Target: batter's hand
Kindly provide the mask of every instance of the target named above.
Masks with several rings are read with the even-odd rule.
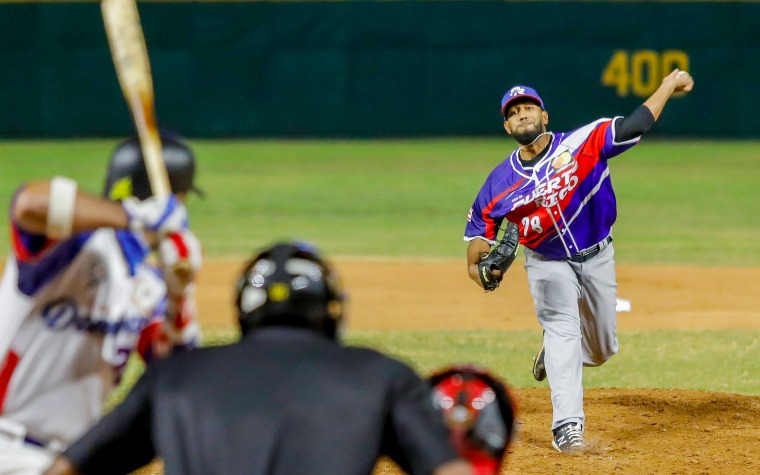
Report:
[[[179,231],[169,233],[160,241],[158,249],[159,260],[167,286],[167,291],[170,296],[183,296],[187,294],[190,286],[202,265],[202,249],[200,241],[188,228]]]
[[[662,83],[673,87],[673,92],[688,93],[693,89],[694,84],[694,80],[690,74],[686,71],[682,71],[678,69],[674,69],[670,74],[663,79]]]
[[[160,238],[172,232],[179,231],[187,228],[188,222],[188,217],[186,209],[180,200],[174,195],[163,197],[153,197],[140,201],[133,197],[124,199],[121,203],[128,216],[130,230],[141,230],[154,233]]]

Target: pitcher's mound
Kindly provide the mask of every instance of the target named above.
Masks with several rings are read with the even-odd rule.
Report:
[[[511,449],[503,473],[622,473],[629,474],[760,473],[760,398],[726,393],[659,389],[585,389],[586,426],[585,438],[589,446],[588,452],[578,455],[559,454],[551,446],[551,408],[548,388],[513,390],[520,405],[518,437]]]
[[[760,473],[760,398],[740,395],[710,392],[657,389],[589,389],[585,390],[586,429],[585,438],[589,448],[583,453],[575,455],[560,454],[552,448],[550,431],[551,411],[548,388],[511,390],[519,405],[519,419],[518,434],[509,451],[501,474],[739,474]],[[392,462],[382,461],[374,475],[396,475],[402,473]]]

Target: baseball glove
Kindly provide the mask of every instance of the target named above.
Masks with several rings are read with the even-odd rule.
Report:
[[[490,251],[481,258],[478,264],[479,276],[483,287],[487,292],[495,290],[499,285],[504,275],[516,258],[519,242],[519,230],[516,224],[509,222],[502,238]],[[497,275],[493,272],[497,270],[501,272]]]

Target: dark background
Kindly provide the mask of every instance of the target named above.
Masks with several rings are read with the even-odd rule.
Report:
[[[544,98],[553,130],[571,129],[600,117],[625,115],[644,101],[648,93],[636,92],[630,84],[658,85],[662,75],[661,58],[673,49],[686,58],[697,85],[687,99],[673,99],[664,113],[680,118],[658,122],[651,134],[670,137],[757,137],[760,126],[758,114],[760,66],[760,2],[584,2],[424,1],[356,2],[166,2],[138,3],[152,63],[159,124],[192,137],[402,137],[406,136],[489,135],[501,132],[500,97],[514,84],[531,84]],[[114,72],[98,2],[75,2],[71,3],[0,3],[0,137],[48,138],[116,136],[131,133],[133,127]],[[629,70],[635,58],[656,58],[632,73],[620,89],[602,84],[602,74],[617,51],[629,57],[622,70]]]

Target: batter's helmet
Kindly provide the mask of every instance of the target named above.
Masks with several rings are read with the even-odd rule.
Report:
[[[272,325],[296,326],[314,329],[331,338],[336,338],[343,318],[343,302],[344,298],[337,275],[312,247],[303,242],[277,244],[259,254],[248,263],[237,281],[235,301],[242,332],[246,333],[258,327]]]
[[[507,448],[512,439],[515,426],[515,402],[510,396],[506,386],[484,369],[468,365],[455,365],[436,372],[429,379],[433,389],[433,404],[442,411],[450,432],[451,439],[460,456],[471,463],[477,475],[494,475],[498,473]]]
[[[149,180],[138,137],[132,137],[123,142],[116,147],[110,158],[103,195],[109,199],[119,200],[133,196],[141,200],[152,196]],[[163,156],[165,162],[172,192],[177,193],[193,191],[201,195],[204,193],[193,184],[196,166],[194,155],[188,146],[178,137],[167,132],[162,132],[161,136]]]

